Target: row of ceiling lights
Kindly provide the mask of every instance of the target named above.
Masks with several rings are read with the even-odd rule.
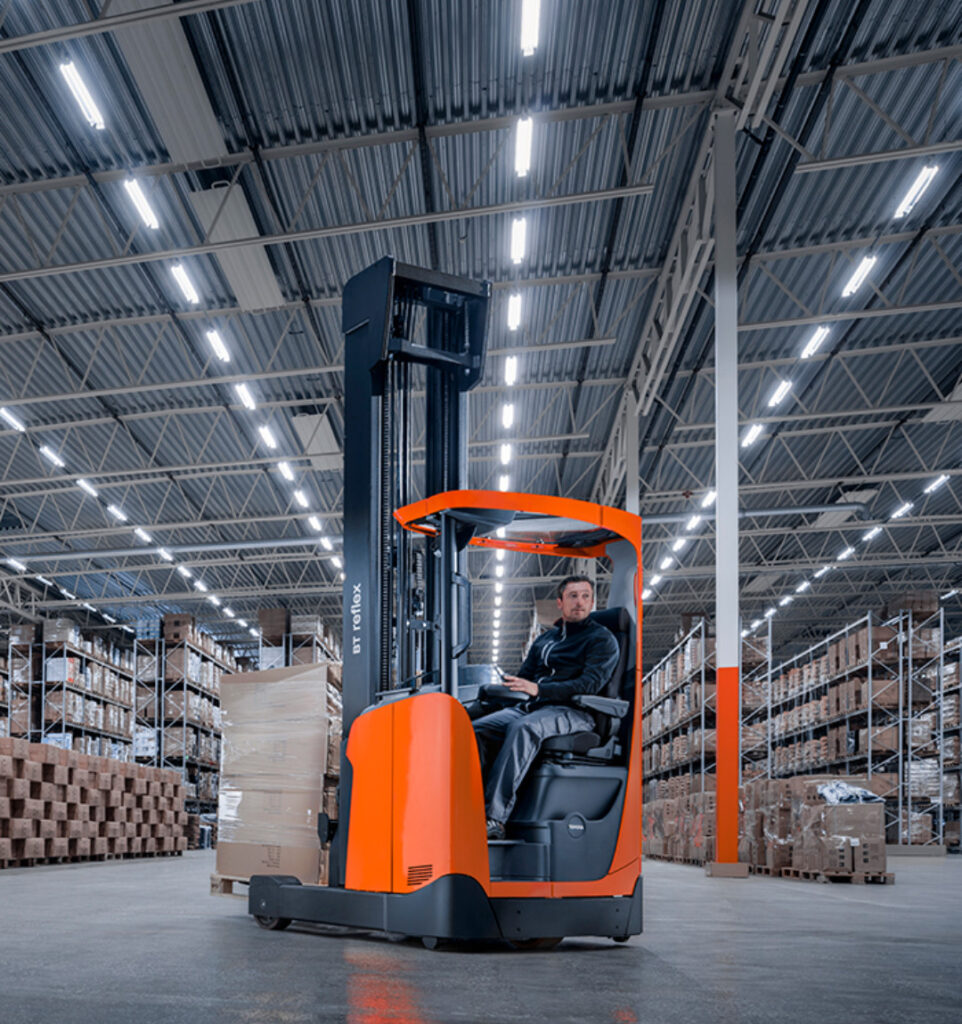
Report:
[[[675,538],[671,544],[671,551],[663,556],[659,564],[659,572],[648,581],[642,595],[644,601],[655,598],[655,589],[662,581],[665,573],[681,560],[680,556],[692,539],[703,518],[701,514],[695,512],[685,525],[685,535]],[[755,619],[749,628],[741,630],[743,638],[777,614],[778,608],[790,605],[797,595],[809,590],[813,580],[818,580],[855,554],[856,548],[848,544],[836,557],[835,562],[824,565],[808,580],[801,581],[792,592],[781,597],[776,605],[767,609],[763,617]],[[938,166],[926,166],[918,174],[895,210],[894,218],[900,219],[908,215],[917,204],[939,170]],[[865,256],[842,288],[841,295],[844,299],[855,295],[867,279],[877,261],[877,256]],[[815,355],[831,332],[829,327],[820,324],[808,339],[800,354],[802,361]],[[778,382],[767,403],[769,408],[775,408],[787,397],[792,388],[792,381],[783,379]],[[749,448],[761,438],[764,429],[761,423],[752,423],[747,428],[740,443],[742,448]],[[914,502],[903,502],[890,515],[890,521],[901,518],[914,508]],[[923,493],[931,494],[949,480],[948,474],[941,474],[926,486]],[[868,544],[882,532],[882,526],[876,526],[864,534],[860,542]],[[716,491],[710,490],[701,500],[701,508],[708,509],[715,503]],[[943,600],[956,595],[959,591],[953,590],[943,596]]]

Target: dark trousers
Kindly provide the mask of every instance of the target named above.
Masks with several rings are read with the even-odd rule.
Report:
[[[528,712],[516,707],[502,709],[475,720],[473,724],[478,744],[485,787],[485,801],[488,818],[501,822],[507,821],[514,807],[517,791],[537,755],[544,740],[550,737],[591,730],[596,726],[591,712],[560,705],[547,705]]]

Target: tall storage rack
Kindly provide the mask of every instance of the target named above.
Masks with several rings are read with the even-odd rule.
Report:
[[[135,735],[136,757],[140,763],[180,770],[185,783],[188,811],[204,812],[217,810],[221,738],[220,675],[237,672],[237,666],[226,653],[213,646],[197,643],[190,639],[170,640],[161,636],[136,639],[136,706]]]
[[[944,643],[943,667],[942,716],[940,731],[944,771],[950,793],[959,794],[962,789],[962,759],[959,754],[962,743],[962,730],[960,726],[960,678],[962,674],[962,637]],[[960,801],[945,804],[944,839],[950,850],[962,852],[960,844]]]
[[[2,637],[0,641],[0,736],[9,736],[9,678],[8,661],[9,657],[8,646],[8,638]]]

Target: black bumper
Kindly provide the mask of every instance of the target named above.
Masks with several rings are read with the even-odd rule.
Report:
[[[642,932],[642,880],[639,876],[631,896],[617,897],[517,898],[489,899],[476,879],[461,875],[446,875],[410,894],[374,893],[302,884],[294,877],[258,875],[250,879],[248,912],[259,917],[283,918],[398,933],[412,936],[459,940],[517,940],[579,936],[601,936],[622,939]]]

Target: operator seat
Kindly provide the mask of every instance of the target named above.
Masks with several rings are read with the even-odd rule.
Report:
[[[621,753],[620,734],[623,719],[594,711],[596,721],[595,730],[568,734],[549,738],[542,745],[540,756],[555,760],[554,755],[580,756],[595,760],[612,761]],[[619,648],[619,658],[610,678],[604,689],[599,692],[598,696],[628,701],[630,713],[634,694],[634,672],[628,672],[631,649],[632,619],[623,606],[593,611],[588,617],[606,628],[616,637]]]

